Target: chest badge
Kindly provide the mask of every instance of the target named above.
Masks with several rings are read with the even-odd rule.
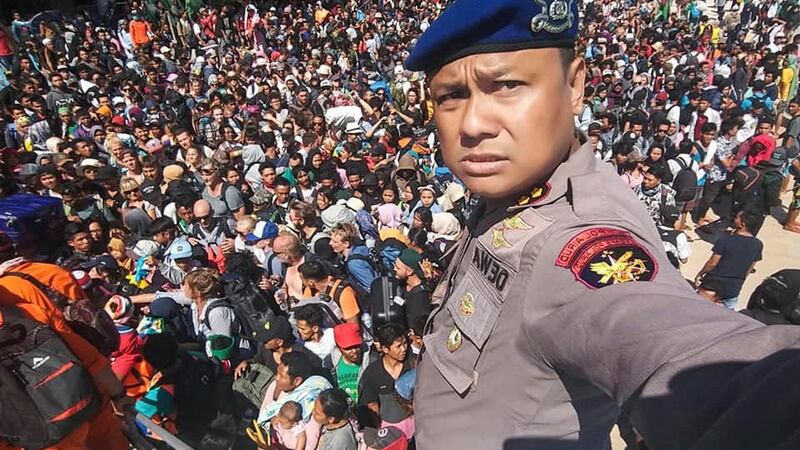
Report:
[[[459,308],[462,314],[467,317],[471,316],[474,312],[474,295],[468,292],[461,297],[459,301]]]
[[[446,344],[448,351],[452,353],[459,349],[462,344],[462,334],[457,328],[453,328],[453,329],[448,336]]]
[[[492,245],[495,249],[506,248],[511,248],[512,245],[505,236],[505,232],[511,230],[530,230],[534,227],[530,225],[518,214],[513,216],[512,216],[505,219],[496,227],[492,229]]]

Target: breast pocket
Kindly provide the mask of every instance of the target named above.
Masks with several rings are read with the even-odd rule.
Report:
[[[500,314],[503,302],[501,293],[474,267],[470,267],[461,283],[457,285],[447,303],[446,307],[453,319],[454,325],[462,332],[462,337],[468,340],[480,351],[488,339]]]

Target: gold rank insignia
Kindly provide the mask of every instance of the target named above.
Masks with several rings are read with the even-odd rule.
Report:
[[[532,205],[540,201],[546,197],[550,190],[550,185],[551,184],[547,183],[543,186],[538,186],[533,188],[528,192],[520,196],[517,201],[516,206],[523,206]]]
[[[590,263],[590,270],[601,277],[598,282],[602,284],[617,284],[632,281],[636,281],[648,271],[643,260],[639,258],[631,259],[634,252],[629,250],[624,252],[619,258],[615,259],[613,252],[605,251],[602,254],[602,258],[608,261]]]
[[[448,336],[446,344],[448,351],[453,352],[459,349],[462,343],[462,334],[457,328],[453,328],[453,329]]]
[[[495,249],[504,248],[511,248],[512,246],[505,236],[505,232],[508,230],[531,230],[533,227],[526,222],[517,214],[503,220],[497,227],[492,230],[492,245]]]
[[[468,292],[463,295],[460,299],[459,304],[459,308],[462,314],[466,316],[471,316],[474,311],[474,295]]]

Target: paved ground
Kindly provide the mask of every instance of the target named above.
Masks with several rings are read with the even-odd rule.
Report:
[[[757,237],[764,242],[763,260],[756,265],[756,273],[750,275],[745,282],[739,300],[739,308],[745,308],[750,295],[758,284],[766,277],[779,270],[786,268],[800,268],[800,260],[797,256],[800,251],[800,234],[791,233],[782,229],[782,224],[771,216],[766,218],[765,222]],[[685,278],[692,280],[711,254],[711,244],[701,240],[692,241],[692,255],[687,263],[680,269]],[[620,439],[615,427],[612,433],[612,450],[621,450],[625,448],[624,442]],[[781,211],[776,208],[772,213],[782,220],[785,215],[785,208]],[[790,199],[790,193],[785,193],[782,198],[783,204],[787,205]],[[695,236],[690,231],[690,236]]]

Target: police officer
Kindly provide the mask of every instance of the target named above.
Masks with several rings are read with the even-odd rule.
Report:
[[[699,298],[667,259],[654,224],[636,197],[607,164],[596,160],[585,137],[574,129],[573,115],[581,112],[586,73],[585,63],[572,50],[578,27],[578,0],[456,0],[420,38],[405,66],[427,72],[446,165],[485,202],[457,249],[450,269],[434,294],[435,309],[427,325],[416,390],[417,443],[420,449],[607,449],[609,431],[623,409],[648,444],[653,449],[733,449],[772,448],[780,443],[798,449],[800,391],[794,387],[800,371],[799,328],[769,327]]]

